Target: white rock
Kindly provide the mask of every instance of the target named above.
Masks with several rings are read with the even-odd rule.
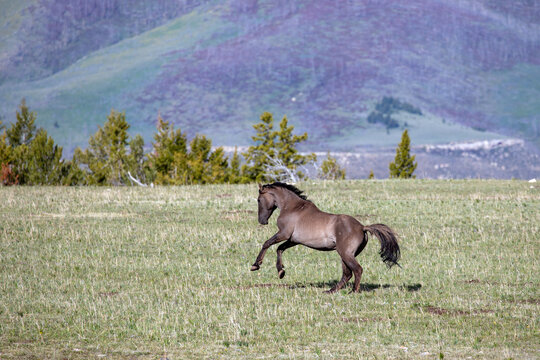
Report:
[[[535,183],[538,181],[534,178],[528,181],[530,183]]]

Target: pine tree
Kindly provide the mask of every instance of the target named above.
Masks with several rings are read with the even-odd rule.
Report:
[[[209,167],[206,176],[205,183],[218,184],[225,183],[229,181],[229,165],[228,160],[222,147],[213,150],[208,159]]]
[[[372,180],[370,179],[375,179],[375,176],[373,170],[370,170],[370,172],[368,178],[368,179]]]
[[[415,163],[415,156],[410,156],[410,139],[407,130],[404,130],[401,140],[396,150],[396,156],[394,162],[391,162],[389,166],[390,172],[390,178],[414,178],[416,177],[413,173],[417,167],[417,163]]]
[[[89,185],[89,173],[85,171],[79,166],[83,163],[84,155],[83,151],[78,147],[77,147],[74,152],[72,159],[68,161],[64,162],[64,165],[62,169],[62,184],[70,186],[81,185]]]
[[[150,169],[148,163],[145,158],[144,149],[144,141],[143,137],[138,133],[129,143],[130,153],[128,157],[128,163],[129,171],[133,177],[145,184],[149,179],[151,177],[150,173]]]
[[[30,111],[26,104],[25,99],[22,99],[19,109],[16,113],[16,122],[11,124],[10,128],[5,131],[2,142],[5,144],[0,145],[0,157],[5,161],[6,167],[17,180],[18,184],[26,184],[28,180],[29,162],[28,147],[32,140],[36,129],[35,125],[36,113]]]
[[[0,136],[0,164],[12,164],[13,160],[13,147],[8,144],[6,131],[5,133],[5,130]]]
[[[13,151],[13,147],[8,144],[5,130],[0,136],[0,184],[5,185],[14,185],[18,184],[18,176],[14,173],[13,168],[14,156]]]
[[[294,126],[288,126],[288,121],[285,116],[279,124],[279,131],[273,130],[273,117],[271,113],[265,112],[260,116],[261,122],[253,126],[256,131],[256,135],[251,137],[256,144],[248,148],[247,152],[243,153],[246,163],[242,168],[242,182],[255,181],[268,181],[273,179],[278,174],[275,172],[269,173],[268,169],[275,165],[273,162],[280,163],[288,169],[297,173],[301,179],[304,175],[296,169],[300,166],[316,160],[315,154],[305,156],[299,154],[296,147],[298,143],[306,141],[308,137],[307,133],[300,135],[293,135]]]
[[[285,115],[280,123],[280,130],[277,134],[278,140],[275,144],[278,159],[282,161],[285,166],[295,172],[299,166],[305,165],[310,162],[316,161],[316,154],[304,155],[299,154],[296,145],[308,139],[308,135],[306,132],[302,135],[293,135],[294,126],[288,126],[288,121]],[[300,180],[306,176],[302,172],[298,172]]]
[[[238,155],[237,147],[235,147],[235,151],[234,152],[231,160],[230,161],[228,180],[229,183],[234,184],[241,183],[242,181],[241,166],[240,168],[241,163],[239,153]]]
[[[264,112],[260,118],[261,122],[252,126],[256,130],[256,135],[251,137],[255,144],[255,145],[248,148],[247,152],[243,153],[246,163],[242,167],[242,174],[244,178],[243,182],[250,181],[263,181],[265,173],[265,167],[270,163],[268,157],[274,158],[275,154],[275,146],[274,142],[276,134],[273,130],[273,122],[274,122],[272,114],[268,112]]]
[[[327,158],[322,162],[321,167],[319,171],[319,178],[327,180],[336,180],[345,179],[346,173],[344,169],[337,163],[337,159],[331,156],[329,152],[327,154]]]
[[[211,151],[211,141],[202,135],[197,135],[190,143],[190,151],[188,159],[188,169],[187,184],[204,184],[205,182],[209,156]]]
[[[126,150],[128,143],[129,136],[127,132],[130,126],[127,122],[125,117],[125,113],[120,113],[112,110],[103,127],[99,127],[97,132],[89,139],[89,148],[85,151],[81,157],[82,162],[85,163],[90,171],[89,184],[114,185],[121,185],[126,184],[127,176],[127,172],[129,169],[129,158]]]
[[[35,112],[30,112],[28,106],[27,108],[25,99],[22,99],[21,103],[19,106],[19,111],[16,112],[16,122],[12,124],[10,128],[6,132],[9,143],[12,147],[16,147],[22,145],[28,145],[32,141],[36,128],[35,126],[36,114]]]
[[[158,132],[154,135],[153,152],[148,155],[151,170],[155,175],[155,182],[158,184],[172,184],[178,181],[179,178],[182,178],[181,183],[184,183],[184,179],[187,162],[187,136],[182,133],[180,129],[175,131],[172,124],[163,120],[160,114],[158,114],[157,128]]]
[[[26,155],[28,159],[28,178],[27,184],[32,185],[56,185],[61,183],[62,177],[62,169],[63,165],[62,156],[62,148],[54,144],[54,140],[50,137],[44,129],[39,129],[34,138],[28,147]]]
[[[228,161],[224,154],[223,148],[218,148],[212,152],[212,141],[203,135],[197,135],[190,143],[190,150],[188,160],[186,184],[210,184],[223,183],[227,181],[228,167]]]

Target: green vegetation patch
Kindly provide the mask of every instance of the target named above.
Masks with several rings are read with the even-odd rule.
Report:
[[[284,252],[285,278],[279,281],[275,268],[275,248],[270,249],[259,272],[248,271],[263,242],[275,232],[275,216],[266,227],[257,224],[257,185],[234,185],[139,188],[47,187],[0,187],[0,353],[2,358],[97,358],[139,359],[296,357],[305,358],[437,358],[532,358],[538,355],[540,288],[539,278],[540,188],[522,181],[385,181],[328,181],[297,184],[324,211],[352,214],[365,224],[384,222],[399,232],[403,268],[386,269],[378,254],[379,244],[373,237],[358,259],[364,270],[361,294],[348,294],[350,287],[334,295],[323,294],[342,274],[338,254],[297,247]]]

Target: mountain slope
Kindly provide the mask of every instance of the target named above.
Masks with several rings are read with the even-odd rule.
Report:
[[[255,122],[262,111],[272,111],[278,120],[285,114],[299,131],[309,131],[312,148],[348,149],[365,145],[385,146],[398,143],[401,131],[367,123],[366,117],[383,96],[392,96],[422,109],[422,117],[399,112],[395,116],[401,127],[408,126],[413,142],[418,144],[487,139],[510,135],[537,141],[540,135],[540,43],[539,6],[533,2],[517,1],[511,6],[502,1],[411,0],[405,3],[387,0],[375,1],[235,1],[224,2],[181,2],[166,15],[164,9],[154,9],[149,1],[138,1],[132,12],[140,25],[128,26],[126,22],[106,17],[92,23],[75,38],[73,46],[56,52],[48,48],[43,52],[66,61],[57,68],[49,66],[55,61],[22,56],[22,63],[41,70],[28,74],[14,65],[13,57],[3,58],[1,71],[11,73],[0,88],[3,117],[10,122],[22,96],[38,114],[38,122],[48,129],[58,142],[68,146],[86,146],[87,139],[104,120],[111,108],[125,110],[133,131],[142,133],[150,141],[158,111],[190,134],[203,133],[210,136],[216,144],[237,145],[247,144]],[[95,26],[107,28],[111,35],[96,43],[99,38],[92,30]],[[112,1],[116,12],[126,13],[126,2]],[[40,44],[59,45],[45,37],[28,48],[36,48]],[[72,25],[86,19],[83,12],[82,18],[66,15]],[[24,33],[17,37],[33,39],[32,34]],[[61,1],[58,6],[73,4]],[[149,21],[154,16],[162,21]],[[38,8],[46,2],[34,3]]]

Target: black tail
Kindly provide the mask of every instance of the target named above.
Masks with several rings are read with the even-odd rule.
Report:
[[[381,246],[379,253],[381,256],[384,263],[390,268],[394,265],[401,267],[398,263],[398,261],[400,258],[400,251],[395,232],[389,227],[383,224],[373,224],[368,226],[364,226],[364,230],[369,232],[374,235],[380,240]]]

